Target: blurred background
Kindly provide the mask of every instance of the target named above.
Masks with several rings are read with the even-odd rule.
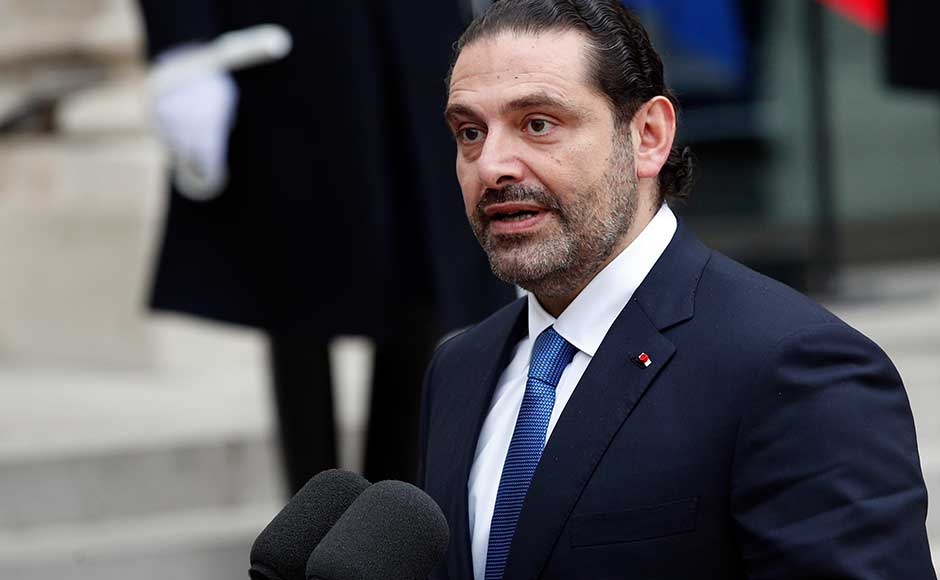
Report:
[[[157,51],[147,37],[156,19],[135,0],[0,0],[0,578],[246,578],[249,543],[283,503],[292,485],[284,471],[284,408],[275,361],[284,336],[300,337],[322,351],[333,396],[318,400],[334,410],[337,462],[344,468],[367,471],[368,419],[414,393],[387,388],[394,402],[368,405],[386,344],[410,331],[436,338],[510,298],[511,291],[473,277],[486,269],[476,262],[457,278],[441,270],[425,290],[399,289],[390,304],[409,313],[392,334],[352,325],[307,334],[266,319],[239,320],[246,303],[234,305],[236,314],[206,313],[188,302],[195,292],[226,302],[232,291],[200,263],[200,250],[171,250],[170,207],[202,208],[238,197],[239,164],[231,166],[229,190],[170,194],[171,163],[179,157],[161,119],[147,71],[178,47]],[[631,4],[648,23],[684,110],[679,135],[699,156],[699,182],[689,205],[677,209],[706,242],[753,267],[811,294],[885,348],[905,380],[917,424],[922,464],[932,499],[928,527],[937,563],[940,558],[940,421],[940,305],[940,94],[935,47],[918,49],[916,21],[935,22],[936,12],[910,19],[912,2],[897,2],[901,15],[878,1],[750,0],[633,0]],[[411,92],[422,50],[384,36],[375,45],[396,47],[399,61],[332,64],[343,57],[316,51],[306,70],[381,79],[386,119],[417,119],[413,125],[384,131],[386,165],[426,163],[429,148],[442,156],[441,171],[452,172],[452,152],[413,138],[424,110],[438,123],[440,82],[424,96]],[[431,27],[450,40],[481,1],[445,2],[410,3],[414,15],[376,0],[361,3],[374,31]],[[381,227],[403,223],[401,207],[422,203],[396,187],[375,217],[351,201],[350,215],[313,215],[300,230],[322,228],[321,220],[373,219]],[[290,238],[309,257],[290,266],[347,294],[364,285],[335,270],[325,270],[317,252]],[[358,263],[382,262],[407,271],[439,267],[432,251],[418,263],[398,263],[382,242],[340,256]],[[154,301],[172,251],[192,270],[190,287],[170,284],[170,301]],[[258,99],[254,83],[267,82],[261,65],[233,76],[241,115]],[[420,177],[427,188],[447,188],[452,202],[431,208],[433,220],[460,207],[457,185],[432,175]],[[422,69],[429,79],[443,80],[447,41]],[[447,300],[459,284],[487,296],[477,304]],[[417,255],[411,230],[391,237],[405,256]],[[287,22],[294,35],[294,55],[311,50],[296,22]],[[357,32],[323,24],[329,43]],[[298,145],[298,157],[318,157],[316,138]],[[302,197],[323,184],[312,180],[288,184]],[[211,246],[210,231],[187,234],[193,247]],[[417,317],[431,303],[450,304],[439,315]],[[313,81],[314,91],[330,92],[330,81]],[[288,110],[277,126],[289,126],[297,110]],[[210,37],[177,38],[180,48]],[[278,303],[282,294],[267,290],[258,294]],[[275,84],[265,90],[296,98]],[[258,186],[258,199],[273,194]]]

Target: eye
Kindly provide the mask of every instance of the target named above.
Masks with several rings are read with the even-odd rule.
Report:
[[[484,134],[483,131],[475,127],[466,127],[457,131],[457,136],[460,141],[467,144],[475,143],[481,140]]]
[[[545,119],[537,118],[527,120],[527,127],[530,134],[537,136],[544,135],[551,131],[551,129],[555,127],[555,124]]]

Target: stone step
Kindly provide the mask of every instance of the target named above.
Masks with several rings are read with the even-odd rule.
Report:
[[[0,497],[10,501],[0,502],[0,531],[25,530],[52,524],[80,524],[189,509],[219,509],[244,503],[278,499],[281,495],[280,469],[272,437],[272,411],[265,372],[263,343],[258,333],[171,316],[147,318],[146,330],[151,341],[152,359],[144,366],[52,365],[0,365]]]
[[[72,370],[38,372],[6,369],[0,372],[0,399],[6,404],[0,440],[0,497],[15,500],[0,502],[0,529],[21,531],[54,523],[77,523],[148,515],[168,510],[221,508],[281,497],[282,490],[277,452],[271,436],[271,413],[266,391],[258,376],[230,377],[215,372],[200,376],[187,373],[115,370],[83,373]]]
[[[218,509],[281,499],[283,492],[279,453],[274,437],[272,399],[268,382],[265,342],[261,333],[224,325],[201,323],[182,316],[150,316],[148,328],[154,348],[151,367],[0,366],[0,498],[14,500],[0,502],[0,531],[27,530],[53,524],[78,524],[187,510]],[[348,337],[334,341],[331,352],[336,369],[336,418],[341,431],[340,462],[347,470],[360,468],[370,355],[368,341]]]
[[[837,284],[840,289],[838,298],[825,305],[837,315],[875,341],[891,356],[908,352],[920,352],[935,353],[940,351],[940,272],[940,262],[927,262],[873,267],[855,268],[844,273]]]
[[[129,449],[125,451],[5,462],[0,466],[0,497],[7,499],[0,506],[0,530],[23,532],[47,525],[92,523],[115,518],[145,517],[168,510],[222,509],[264,500],[275,501],[283,496],[277,451],[270,438],[260,436],[254,438],[213,440],[202,442],[188,442],[173,446]]]
[[[49,525],[27,532],[0,532],[0,577],[22,580],[47,580],[51,578],[67,578],[71,580],[164,580],[168,578],[179,580],[218,580],[247,579],[250,546],[255,537],[279,510],[283,502],[260,502],[221,509],[169,512],[125,520],[111,520],[79,525]]]

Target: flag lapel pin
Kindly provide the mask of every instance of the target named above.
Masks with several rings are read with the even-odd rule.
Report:
[[[652,361],[648,354],[643,351],[632,359],[635,364],[642,368],[648,368],[652,363]]]

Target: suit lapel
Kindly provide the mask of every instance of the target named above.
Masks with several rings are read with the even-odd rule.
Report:
[[[447,517],[453,537],[453,554],[448,559],[448,574],[451,579],[473,579],[473,572],[468,513],[468,490],[467,485],[479,435],[488,410],[496,384],[502,372],[508,365],[515,346],[527,333],[526,302],[524,298],[514,302],[497,315],[471,330],[471,354],[463,358],[456,372],[449,374],[461,396],[452,403],[461,407],[448,415],[454,418],[453,424],[448,426],[448,432],[456,434],[453,457],[456,467],[452,471],[453,479],[448,487],[452,491],[447,508]]]
[[[527,494],[513,540],[504,578],[521,579],[537,578],[585,485],[612,439],[657,374],[668,362],[675,351],[674,346],[658,332],[638,306],[632,301],[620,315],[586,370],[560,418],[546,446]],[[646,352],[654,363],[645,369],[629,360],[641,352]]]
[[[676,352],[675,347],[660,331],[692,317],[695,287],[710,253],[681,225],[670,245],[613,324],[567,404],[546,446],[527,494],[517,526],[504,575],[506,579],[521,580],[537,578],[549,557],[574,506],[611,441],[657,376]],[[644,351],[652,361],[649,367],[636,364],[631,359]]]

